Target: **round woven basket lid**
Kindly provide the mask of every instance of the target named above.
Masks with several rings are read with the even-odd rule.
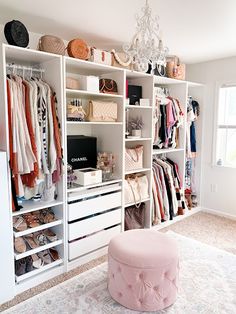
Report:
[[[27,47],[29,43],[29,35],[27,30],[23,23],[20,23],[22,22],[15,20],[13,20],[5,24],[4,31],[4,32],[7,42],[11,45],[13,45],[21,47]]]

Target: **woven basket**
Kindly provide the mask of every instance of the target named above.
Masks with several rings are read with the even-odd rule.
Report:
[[[90,56],[90,50],[87,44],[84,40],[80,39],[73,39],[68,43],[67,50],[69,56],[75,58],[76,58],[84,60],[88,60]]]

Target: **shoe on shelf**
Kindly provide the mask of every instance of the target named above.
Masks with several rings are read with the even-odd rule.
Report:
[[[42,231],[44,232],[43,233],[47,238],[50,242],[53,242],[57,240],[58,238],[56,234],[51,230],[50,229],[46,229]]]
[[[44,261],[36,254],[32,254],[34,255],[31,255],[33,262],[33,267],[37,269],[42,268],[40,267],[44,266]]]
[[[19,238],[15,238],[14,241],[14,247],[16,252],[18,253],[22,253],[26,252],[27,246],[26,248],[26,244],[23,238],[24,237],[17,237]]]
[[[55,215],[52,209],[50,208],[46,209],[43,209],[40,211],[39,220],[42,224],[46,224],[52,222],[56,220],[55,217]]]
[[[15,261],[15,274],[16,276],[20,276],[24,274],[25,274],[26,270],[26,261],[24,257],[23,259],[22,259]]]
[[[49,251],[49,253],[51,257],[53,260],[54,261],[58,260],[60,257],[57,250],[52,248],[50,248]]]
[[[28,234],[30,235],[24,236],[25,241],[26,241],[30,249],[34,249],[40,246],[36,244],[38,243],[35,243],[34,239],[34,235],[32,234]]]
[[[34,241],[37,245],[38,246],[42,246],[48,244],[48,241],[46,236],[41,232],[37,232],[35,233],[34,233],[33,237]]]
[[[13,227],[16,231],[21,232],[19,231],[23,231],[27,229],[27,224],[25,220],[22,216],[15,216],[17,217],[13,217]]]
[[[29,257],[26,257],[26,272],[29,272],[33,270],[34,269],[33,264],[33,260],[31,256],[27,256]]]
[[[37,215],[33,213],[26,213],[28,214],[24,214],[23,217],[24,218],[26,222],[28,227],[30,228],[34,228],[40,225],[40,221],[39,220],[38,215]]]
[[[44,250],[40,252],[37,254],[40,258],[41,258],[45,265],[46,264],[50,264],[52,261],[51,255],[50,255],[48,250]]]

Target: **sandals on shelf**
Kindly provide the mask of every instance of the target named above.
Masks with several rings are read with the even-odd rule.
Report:
[[[57,240],[58,238],[56,234],[52,231],[50,229],[46,229],[42,231],[44,232],[43,233],[47,238],[50,242],[53,242]]]
[[[43,233],[39,232],[40,233],[35,233],[33,237],[34,241],[37,245],[38,246],[42,246],[48,244],[48,242],[47,238]]]
[[[32,228],[36,227],[40,225],[40,221],[39,220],[38,215],[36,215],[32,213],[27,213],[29,214],[24,214],[23,216],[26,222],[28,227],[31,228]]]
[[[18,253],[22,253],[26,252],[26,244],[23,238],[21,237],[17,237],[19,238],[15,238],[14,241],[14,247],[16,252]]]
[[[17,231],[23,231],[27,229],[27,224],[23,217],[21,216],[16,216],[18,217],[13,217],[13,228]]]
[[[52,261],[51,255],[50,255],[48,250],[44,250],[44,251],[39,252],[37,255],[41,258],[45,265],[46,264],[50,264]]]
[[[55,215],[51,208],[47,209],[42,209],[40,212],[39,217],[39,221],[43,224],[49,223],[55,221],[56,219],[55,220]]]
[[[27,243],[31,249],[34,249],[38,247],[38,246],[40,246],[35,243],[33,234],[30,234],[24,237],[24,238]]]
[[[56,250],[52,248],[50,248],[49,251],[49,253],[51,257],[53,260],[54,261],[58,260],[60,257],[57,250]]]
[[[33,262],[33,267],[37,269],[42,268],[40,267],[44,266],[44,261],[36,254],[32,254],[34,255],[31,255]]]

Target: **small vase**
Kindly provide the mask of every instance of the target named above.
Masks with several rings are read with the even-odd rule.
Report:
[[[139,137],[143,136],[142,135],[142,130],[132,130],[132,136]]]

